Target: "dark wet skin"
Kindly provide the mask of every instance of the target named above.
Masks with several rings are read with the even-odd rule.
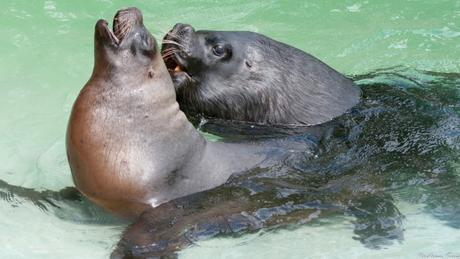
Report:
[[[460,201],[458,168],[460,147],[460,93],[458,87],[460,75],[413,71],[396,68],[354,77],[355,82],[363,89],[363,101],[348,114],[338,118],[322,130],[320,135],[306,133],[291,135],[309,147],[302,152],[295,152],[282,161],[264,169],[256,169],[234,176],[225,184],[216,188],[170,201],[146,212],[126,230],[113,256],[123,256],[134,258],[172,256],[179,250],[192,244],[197,240],[218,236],[237,236],[264,228],[273,229],[298,226],[336,215],[352,215],[355,226],[353,238],[372,249],[384,248],[396,242],[404,242],[404,217],[395,204],[401,200],[427,205],[425,210],[439,220],[454,228],[460,229]],[[68,203],[80,208],[84,218],[103,217],[104,213],[100,211],[85,212],[92,206],[70,188],[60,192],[34,190],[10,185],[0,180],[0,199],[19,207],[22,202],[31,202],[43,209],[54,211],[58,216],[65,214],[67,219],[78,221],[68,214]],[[277,137],[278,133],[267,131],[265,137]],[[264,134],[264,127],[258,130]]]
[[[162,54],[175,85],[178,103],[189,118],[204,116],[208,119],[219,119],[275,126],[308,126],[322,124],[345,113],[360,101],[360,90],[353,82],[318,59],[300,50],[257,33],[241,31],[210,31],[204,30],[196,31],[192,26],[185,24],[178,24],[163,38]]]

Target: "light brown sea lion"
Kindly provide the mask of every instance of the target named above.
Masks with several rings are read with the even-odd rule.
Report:
[[[117,12],[113,22],[113,33],[105,20],[99,20],[95,27],[95,63],[92,75],[80,93],[73,107],[67,131],[67,155],[76,187],[93,202],[117,214],[127,217],[136,217],[147,208],[152,207],[173,199],[215,187],[225,182],[231,174],[269,163],[274,154],[268,154],[272,149],[258,145],[207,142],[187,119],[177,103],[173,83],[161,56],[160,50],[154,38],[144,26],[142,16],[139,10],[134,7]]]

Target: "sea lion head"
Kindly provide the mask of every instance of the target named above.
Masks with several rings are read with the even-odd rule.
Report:
[[[280,80],[273,78],[279,76],[279,73],[270,73],[264,65],[257,33],[241,31],[234,32],[202,30],[196,31],[191,25],[179,23],[164,37],[162,47],[162,55],[175,87],[177,98],[181,108],[186,114],[201,114],[211,117],[245,121],[249,117],[258,116],[267,110],[265,106],[266,101],[260,97],[266,87]]]
[[[238,32],[230,33],[215,31],[196,31],[191,25],[178,23],[173,28],[163,39],[162,54],[177,90],[183,86],[192,87],[199,87],[204,81],[213,80],[221,82],[228,80],[234,75],[238,76],[231,80],[243,80],[251,75],[254,58],[250,50],[252,38],[251,33],[245,32]]]
[[[244,31],[225,31],[195,30],[192,26],[185,24],[177,24],[164,37],[162,47],[162,55],[174,84],[178,102],[182,110],[188,115],[264,124],[275,125],[309,126],[326,122],[344,113],[359,102],[360,90],[347,78],[316,58],[301,50],[257,33]]]
[[[142,77],[141,75],[145,75],[152,77],[153,74],[152,61],[158,52],[158,48],[155,39],[143,24],[143,20],[142,13],[135,7],[124,9],[117,12],[113,20],[113,31],[109,29],[107,21],[102,19],[97,22],[95,28],[95,74],[106,73],[111,73],[111,76],[119,74],[126,76],[128,73],[132,79]],[[120,70],[127,73],[119,73]]]

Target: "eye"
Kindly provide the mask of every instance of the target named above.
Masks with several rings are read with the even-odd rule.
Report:
[[[214,46],[212,50],[214,54],[215,55],[220,57],[224,55],[226,52],[225,48],[221,45],[218,45]]]

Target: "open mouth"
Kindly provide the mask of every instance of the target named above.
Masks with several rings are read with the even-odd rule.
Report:
[[[175,57],[171,57],[169,58],[164,58],[165,63],[168,70],[172,75],[180,73],[186,73],[188,74],[185,67],[179,63]]]
[[[162,52],[162,56],[166,66],[171,76],[180,75],[178,74],[184,73],[189,77],[191,77],[185,65],[181,62],[181,58],[179,54],[182,50],[176,46],[181,44],[177,43],[173,40],[166,38],[163,41]]]
[[[109,29],[107,21],[103,21],[105,29],[108,35],[115,44],[120,45],[123,40],[131,31],[135,24],[139,24],[142,23],[142,15],[140,11],[136,8],[129,8],[118,11],[114,17],[113,22],[113,26],[112,30]]]

